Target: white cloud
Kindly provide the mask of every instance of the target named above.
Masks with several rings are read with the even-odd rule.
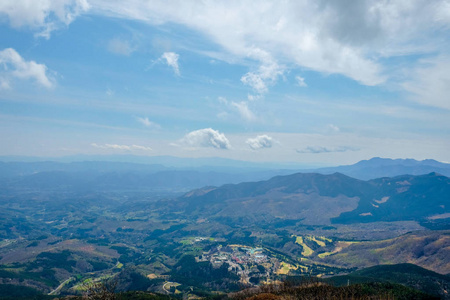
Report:
[[[240,77],[242,82],[253,88],[258,94],[265,93],[272,84],[284,73],[284,68],[278,62],[291,68],[295,65],[304,68],[328,74],[340,74],[366,85],[378,85],[388,80],[381,58],[411,54],[436,53],[448,53],[449,46],[448,37],[450,25],[450,5],[448,0],[429,1],[425,0],[393,1],[364,0],[352,2],[329,0],[314,1],[310,0],[296,0],[279,2],[264,0],[254,2],[158,0],[151,1],[141,0],[128,1],[90,0],[88,5],[87,0],[2,0],[0,4],[0,17],[4,16],[14,28],[29,27],[40,31],[40,35],[48,37],[51,31],[71,23],[77,16],[91,8],[91,13],[136,20],[158,25],[168,23],[180,24],[200,32],[222,47],[224,53],[215,55],[220,57],[248,58],[258,62],[260,66]],[[163,58],[179,74],[178,63],[174,52],[166,52],[173,55]],[[122,45],[117,52],[128,54],[129,50]]]
[[[68,25],[80,14],[88,10],[90,6],[86,0],[7,0],[2,0],[0,3],[0,21],[2,16],[7,16],[10,25],[14,28],[21,28],[26,27],[39,32],[35,35],[46,38],[49,38],[52,31]]]
[[[9,81],[7,79],[3,78],[0,77],[0,90],[6,90],[11,88]]]
[[[147,118],[136,117],[137,121],[143,125],[150,128],[160,129],[161,127],[160,125],[156,123],[151,121],[146,117]]]
[[[223,111],[221,112],[216,115],[217,117],[218,118],[224,120],[226,120],[228,117],[228,113]]]
[[[449,99],[450,91],[450,57],[444,57],[442,56],[420,61],[422,62],[422,66],[415,69],[410,73],[412,78],[403,84],[403,87],[412,94],[412,99],[417,102],[428,105],[448,109],[450,109],[450,97]]]
[[[267,135],[259,135],[258,137],[252,138],[247,139],[246,143],[248,144],[251,149],[256,150],[266,148],[270,148],[272,147],[274,142],[273,138]]]
[[[273,59],[270,54],[263,50],[257,48],[251,50],[248,54],[249,57],[258,60],[261,64],[257,70],[253,72],[249,72],[242,76],[241,80],[244,84],[248,85],[254,89],[259,95],[266,93],[268,90],[268,85],[275,83],[279,76],[283,75],[283,67],[279,66]]]
[[[178,62],[179,56],[177,53],[171,52],[165,52],[161,57],[161,59],[164,59],[168,66],[172,67],[174,72],[177,76],[180,76],[180,74]]]
[[[13,48],[8,48],[0,51],[0,75],[2,75],[1,86],[4,88],[10,87],[8,78],[13,77],[21,79],[33,79],[39,84],[47,88],[51,88],[53,85],[52,80],[48,77],[47,72],[47,67],[43,64],[39,64],[34,61],[25,61]]]
[[[403,10],[393,4],[376,1],[362,1],[365,5],[335,1],[284,1],[280,3],[272,1],[243,2],[213,1],[192,2],[188,1],[136,1],[124,3],[101,0],[92,0],[94,10],[99,13],[117,17],[139,20],[153,24],[176,23],[181,24],[201,32],[223,48],[228,55],[255,60],[261,64],[259,68],[244,75],[241,80],[260,93],[266,92],[269,85],[275,82],[277,77],[283,74],[284,69],[276,61],[282,61],[284,65],[296,65],[320,72],[341,74],[367,85],[376,85],[385,81],[381,64],[377,63],[377,55],[388,50],[385,45],[403,46],[395,39],[405,33],[406,29],[391,38],[391,26],[401,29]],[[356,6],[357,18],[344,12],[346,7]],[[390,8],[394,13],[381,14]],[[350,19],[357,19],[348,25]]]
[[[187,134],[181,139],[181,143],[188,146],[193,147],[211,147],[219,149],[230,149],[231,146],[229,141],[224,134],[210,128],[207,128],[194,131]]]
[[[114,90],[113,90],[109,88],[107,88],[106,92],[105,92],[107,96],[111,97],[112,96],[115,94]]]
[[[243,76],[241,77],[241,81],[245,84],[250,86],[256,91],[260,94],[265,93],[269,90],[268,89],[260,74],[257,74],[252,72],[248,72]]]
[[[131,45],[129,41],[118,38],[112,38],[108,43],[107,47],[108,51],[109,51],[115,54],[128,56],[135,51],[135,48]]]
[[[144,146],[138,145],[131,145],[131,149],[141,150],[146,151],[152,151],[152,149],[153,148]]]
[[[242,118],[248,121],[252,121],[256,119],[256,118],[252,111],[249,109],[248,104],[248,103],[243,101],[243,102],[236,103],[238,102],[231,102],[231,106],[236,109]]]
[[[247,99],[250,101],[255,101],[260,99],[261,97],[261,95],[256,95],[248,94]]]
[[[303,149],[297,149],[296,152],[299,153],[310,153],[315,154],[324,153],[341,152],[354,151],[358,151],[359,149],[352,147],[344,147],[346,146],[338,147],[329,147],[313,146],[309,146]]]
[[[296,76],[295,78],[297,82],[297,85],[301,87],[307,87],[307,85],[304,78],[300,76]]]
[[[223,104],[228,105],[228,100],[224,97],[221,96],[219,97],[218,98],[219,103]]]
[[[48,37],[52,31],[70,24],[76,17],[90,9],[90,13],[142,21],[153,25],[178,24],[199,32],[221,47],[222,53],[202,51],[216,60],[227,57],[236,62],[251,60],[258,63],[241,77],[241,81],[255,90],[256,96],[249,96],[249,100],[265,93],[288,69],[298,67],[327,74],[340,74],[368,86],[381,84],[388,80],[391,66],[384,65],[385,58],[414,54],[447,54],[449,49],[450,7],[448,0],[425,0],[391,1],[365,0],[351,2],[330,0],[295,0],[278,2],[269,0],[251,2],[245,1],[186,1],[180,0],[166,1],[160,0],[148,1],[144,0],[124,1],[98,0],[84,0],[2,0],[0,4],[0,20],[6,20],[14,28],[26,27],[38,31],[38,35]],[[402,87],[417,95],[416,101],[441,107],[448,107],[442,96],[445,89],[437,82],[445,80],[436,77],[443,68],[436,64],[434,71],[429,68],[418,68]],[[166,51],[161,58],[179,75],[178,54]],[[126,54],[131,52],[129,45],[114,42],[112,47],[116,53]],[[425,91],[431,92],[431,96],[426,98]],[[391,68],[405,68],[399,64]],[[425,89],[418,90],[421,84]],[[8,85],[2,80],[4,88]],[[427,85],[431,81],[433,88]]]
[[[109,149],[127,151],[139,150],[144,151],[152,151],[152,149],[153,148],[144,146],[138,145],[125,145],[113,144],[109,144],[99,145],[95,143],[92,143],[91,146],[96,148],[105,149]]]
[[[248,106],[248,102],[243,101],[241,102],[229,101],[224,97],[218,97],[218,99],[219,103],[232,109],[238,112],[238,113],[241,117],[242,118],[247,121],[252,121],[256,120],[256,116],[254,114],[250,109]],[[219,116],[223,119],[228,115],[226,112],[222,112],[217,116]]]
[[[326,127],[328,132],[333,133],[335,133],[340,132],[340,128],[337,126],[332,124],[328,124]]]

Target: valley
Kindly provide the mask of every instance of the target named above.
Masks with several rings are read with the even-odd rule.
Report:
[[[409,175],[365,181],[338,174],[297,173],[260,181],[201,188],[180,195],[176,192],[170,196],[156,196],[151,192],[139,190],[131,194],[125,191],[81,190],[64,190],[55,185],[37,189],[12,187],[0,195],[0,284],[29,287],[49,295],[83,294],[90,284],[107,280],[116,280],[120,291],[150,291],[171,296],[182,295],[201,296],[237,291],[246,288],[280,283],[290,278],[311,276],[327,280],[373,266],[411,263],[444,276],[450,273],[450,236],[448,212],[450,189],[450,178],[434,173],[416,176]],[[443,295],[445,288],[437,293]]]

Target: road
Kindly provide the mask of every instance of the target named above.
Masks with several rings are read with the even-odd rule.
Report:
[[[49,293],[48,295],[56,295],[63,286],[74,279],[75,278],[71,277],[61,283],[58,287]]]
[[[166,288],[166,285],[171,284],[177,285],[177,283],[175,282],[166,282],[163,286],[163,290],[168,294],[172,293]],[[170,287],[169,288],[170,290]]]

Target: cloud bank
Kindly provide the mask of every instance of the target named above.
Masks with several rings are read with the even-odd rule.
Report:
[[[450,5],[448,0],[423,0],[395,1],[362,0],[353,2],[329,0],[288,0],[281,3],[269,0],[253,2],[243,1],[192,1],[174,0],[170,1],[156,0],[152,1],[140,0],[129,1],[105,0],[2,0],[0,4],[0,21],[7,22],[11,27],[19,29],[27,28],[35,31],[37,36],[49,38],[52,31],[66,27],[83,13],[141,21],[152,25],[177,24],[198,32],[219,46],[220,50],[211,51],[209,55],[215,59],[226,56],[250,66],[250,70],[240,76],[241,82],[252,89],[256,95],[249,95],[249,99],[256,99],[293,68],[316,71],[326,75],[337,74],[354,80],[361,84],[371,86],[379,85],[391,80],[413,95],[412,99],[423,104],[449,109],[450,105],[445,96],[450,90],[445,83],[448,78],[443,72],[448,65],[449,48]],[[111,40],[109,47],[112,52],[129,56],[133,49],[125,41]],[[175,52],[165,52],[160,58],[174,70],[176,75],[180,75],[178,56]],[[407,64],[388,65],[385,59],[403,57],[412,60]],[[426,66],[416,62],[418,55],[430,57]],[[8,89],[9,81],[2,77],[0,87]],[[307,85],[302,77],[296,77],[300,86]],[[410,64],[416,64],[416,68],[410,69]]]
[[[279,2],[264,0],[255,2],[241,1],[165,1],[161,0],[124,2],[105,0],[91,0],[92,10],[97,14],[142,21],[154,25],[174,23],[182,25],[199,32],[221,47],[227,56],[247,60],[257,64],[241,77],[242,83],[251,87],[257,96],[266,93],[269,87],[285,74],[287,69],[297,67],[326,74],[339,74],[354,80],[363,85],[373,86],[382,84],[396,75],[392,71],[392,66],[384,63],[386,58],[393,57],[428,54],[433,55],[447,53],[450,46],[448,40],[450,24],[450,3],[446,0],[429,1],[425,0],[391,1],[365,0],[351,2],[330,0],[311,1],[307,0],[295,0]],[[406,87],[410,91],[419,96],[423,103],[442,106],[436,96],[429,100],[425,99],[420,91]],[[428,79],[423,79],[422,73],[419,71],[406,75],[425,87]],[[297,82],[301,87],[306,83],[298,77]],[[396,65],[405,74],[404,66]],[[213,58],[221,57],[220,53]]]
[[[398,24],[399,20],[386,10],[393,10],[393,13],[406,14],[394,4],[384,5],[378,1],[362,1],[363,5],[357,3],[350,5],[344,2],[326,1],[286,1],[281,4],[273,1],[243,2],[218,1],[210,2],[170,1],[136,1],[124,3],[101,0],[93,0],[92,4],[96,12],[122,18],[139,20],[153,24],[178,23],[199,31],[206,35],[232,55],[253,60],[261,65],[256,69],[242,76],[242,82],[250,86],[258,93],[267,92],[267,86],[283,74],[283,68],[277,61],[281,61],[321,72],[341,74],[367,85],[377,85],[385,81],[381,67],[373,57],[374,47],[363,47],[364,43],[373,45],[391,32],[392,25]],[[384,16],[390,18],[383,22],[371,21]],[[356,6],[350,13],[346,13],[346,8]],[[379,42],[377,51],[384,50]],[[356,19],[350,25],[348,19]]]
[[[285,74],[287,65],[294,66],[327,74],[340,74],[365,85],[374,86],[386,82],[391,75],[382,61],[386,58],[416,54],[449,55],[450,3],[446,0],[429,1],[425,0],[393,1],[363,0],[350,2],[330,0],[288,0],[280,3],[268,0],[254,2],[226,1],[186,1],[178,0],[168,1],[158,0],[150,1],[140,0],[128,1],[88,0],[2,0],[0,4],[0,19],[6,20],[14,28],[30,28],[37,31],[37,35],[48,38],[53,30],[69,25],[77,16],[88,11],[92,14],[137,20],[154,25],[173,23],[182,25],[199,32],[221,47],[227,55],[253,61],[258,65],[241,77],[242,83],[249,86],[259,95],[266,93],[269,87]],[[425,97],[423,90],[413,86],[427,86],[442,69],[440,65],[433,63],[433,68],[419,68],[409,74],[403,87],[415,95],[414,100],[430,105],[447,108],[448,104],[438,100],[442,93],[430,88],[431,97]],[[179,75],[178,54],[166,51],[161,58]],[[110,46],[113,51],[127,55],[131,50],[127,45],[114,40]],[[445,93],[449,91],[438,83],[433,85]],[[2,80],[0,86],[7,87],[8,83]],[[304,81],[300,80],[298,85],[303,86]]]

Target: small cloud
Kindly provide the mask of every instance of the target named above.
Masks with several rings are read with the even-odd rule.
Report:
[[[164,59],[166,61],[167,65],[173,68],[173,70],[177,76],[180,76],[179,66],[178,63],[179,55],[173,52],[164,52],[160,59]]]
[[[297,82],[298,86],[303,87],[307,87],[307,83],[306,85],[305,80],[304,78],[300,76],[296,76],[295,78]]]
[[[39,64],[34,61],[27,61],[23,59],[18,52],[11,48],[8,48],[0,51],[0,72],[3,76],[2,77],[1,84],[3,88],[9,87],[9,81],[6,77],[13,77],[21,79],[33,79],[39,84],[47,88],[51,88],[53,85],[51,78],[47,74],[47,67],[43,64]]]
[[[107,47],[108,51],[109,51],[115,54],[128,56],[136,50],[134,47],[132,47],[129,41],[120,39],[121,38],[112,38],[108,43]]]
[[[241,102],[228,101],[225,97],[218,97],[218,102],[238,112],[240,116],[244,119],[248,121],[252,121],[256,119],[256,117],[253,112],[252,112],[248,106],[248,102],[243,101]],[[227,115],[227,112],[223,112],[221,113],[222,117]]]
[[[109,96],[113,96],[115,92],[109,88],[106,90],[106,95]]]
[[[0,90],[6,90],[11,88],[10,84],[8,80],[4,78],[0,78]]]
[[[256,95],[248,94],[247,99],[250,101],[255,101],[261,99],[261,95]]]
[[[249,109],[248,104],[248,103],[243,101],[243,102],[236,103],[238,102],[231,102],[231,106],[236,109],[243,119],[247,120],[248,121],[252,121],[256,119],[256,118],[252,111]]]
[[[153,148],[144,146],[138,145],[132,145],[131,148],[133,149],[147,151],[152,151],[152,149]]]
[[[218,97],[218,101],[222,104],[223,104],[227,105],[228,104],[228,100],[224,97],[220,97],[222,96]]]
[[[146,117],[147,118],[136,117],[137,121],[143,125],[150,128],[160,129],[161,127],[160,125],[156,123],[151,121]]]
[[[241,82],[251,87],[260,96],[268,92],[268,85],[275,83],[279,76],[282,76],[284,71],[282,66],[278,65],[278,63],[273,59],[269,53],[265,51],[258,48],[256,48],[249,51],[248,56],[255,59],[260,61],[261,64],[257,70],[252,72],[247,73],[241,77]]]
[[[332,124],[328,124],[327,127],[326,126],[328,132],[335,133],[340,132],[340,128],[337,126]]]
[[[152,151],[152,148],[144,146],[138,145],[125,145],[113,144],[109,144],[99,145],[95,143],[92,143],[91,146],[96,148],[105,149],[121,150],[126,151],[138,150],[147,151]]]
[[[221,112],[216,115],[217,117],[218,118],[223,120],[227,119],[229,114],[228,113],[223,111],[224,112]]]
[[[353,151],[358,151],[359,149],[352,147],[329,147],[313,146],[309,146],[303,149],[297,149],[296,152],[299,153],[310,153],[314,154],[323,153],[342,152]]]
[[[231,147],[230,143],[226,136],[218,131],[214,130],[211,128],[206,128],[194,131],[193,131],[185,135],[180,141],[183,144],[192,147],[210,147],[218,149],[230,149]]]
[[[247,139],[246,143],[248,144],[251,149],[256,150],[266,148],[270,148],[273,146],[274,140],[270,136],[264,135],[259,135],[258,137],[252,138]]]
[[[266,93],[268,90],[267,86],[262,77],[260,74],[251,72],[247,72],[244,76],[241,77],[241,82],[251,87],[257,92],[260,94]]]

